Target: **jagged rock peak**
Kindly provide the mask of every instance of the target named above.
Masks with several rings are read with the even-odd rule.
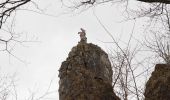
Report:
[[[145,94],[145,100],[170,100],[170,65],[166,64],[157,64],[154,71],[153,70],[152,74],[147,83],[146,86],[144,96]]]
[[[112,70],[110,62],[108,58],[108,55],[99,47],[98,46],[91,43],[79,43],[77,46],[73,47],[66,60],[66,61],[63,62],[59,71],[60,82],[59,83],[59,96],[60,100],[120,100],[115,94],[113,91],[112,84]]]

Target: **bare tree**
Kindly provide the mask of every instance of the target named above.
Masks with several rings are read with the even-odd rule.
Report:
[[[129,2],[129,0],[78,0],[80,1],[74,0],[61,0],[63,3],[64,4],[68,6],[70,8],[78,8],[83,7],[81,6],[87,7],[100,4],[105,3],[110,3],[108,2],[112,3],[116,3]],[[153,3],[166,4],[170,4],[170,1],[168,0],[135,0],[137,1],[144,2],[152,4]]]
[[[161,31],[158,31],[154,32],[156,31],[152,31],[150,32],[151,36],[146,38],[145,41],[145,43],[147,47],[149,50],[150,51],[154,53],[154,59],[157,59],[158,61],[158,63],[163,63],[170,64],[170,36],[165,34],[162,34]]]
[[[22,60],[18,58],[13,54],[10,52],[13,50],[15,43],[20,42],[20,43],[23,42],[17,39],[19,38],[21,34],[16,33],[13,28],[15,19],[15,14],[16,10],[22,6],[23,5],[28,4],[26,3],[31,2],[31,0],[1,0],[0,3],[0,51],[6,51],[11,55],[19,60],[23,62]],[[3,28],[3,25],[11,15],[13,17],[11,21],[12,22],[7,25],[7,26]]]
[[[23,95],[18,94],[18,90],[17,81],[18,83],[17,79],[16,74],[10,75],[3,75],[1,72],[0,74],[0,100],[20,100],[20,97]],[[52,100],[56,99],[56,95],[58,91],[57,92],[56,88],[52,88],[55,86],[52,86],[57,84],[54,81],[56,77],[56,74],[51,80],[45,91],[41,91],[40,94],[36,89],[35,91],[35,86],[33,90],[34,91],[29,91],[29,93],[30,93],[28,97],[24,97],[25,99],[26,100],[46,100],[44,99]]]
[[[11,13],[15,12],[18,8],[26,4],[32,0],[1,0],[0,3],[0,29],[1,29],[3,22],[4,24],[7,19],[11,14]]]
[[[0,76],[1,74],[0,81],[0,99],[3,100],[8,100],[14,98],[16,98],[13,100],[18,100],[16,99],[17,97],[16,93],[15,89],[16,91],[15,85],[16,79],[15,81],[16,75],[15,74],[10,76],[4,75],[1,73]]]
[[[24,46],[24,43],[33,42],[37,42],[37,40],[33,39],[35,40],[29,40],[26,33],[22,33],[16,32],[14,26],[15,28],[15,23],[16,17],[15,19],[16,13],[19,9],[20,10],[29,3],[36,7],[36,9],[41,10],[37,7],[39,6],[34,2],[30,0],[0,0],[0,51],[4,51],[8,53],[11,56],[24,63],[26,62],[24,61],[12,53],[12,50],[13,52],[15,46],[18,44]]]
[[[27,98],[26,96],[26,100],[56,100],[56,95],[58,91],[59,90],[55,90],[57,89],[52,87],[56,86],[55,80],[56,76],[56,74],[50,81],[48,86],[47,86],[46,90],[42,92],[39,94],[37,90],[34,88],[32,89],[34,90],[29,90],[29,94],[30,94]]]
[[[159,62],[163,62],[167,64],[170,64],[170,12],[169,14],[170,9],[169,6],[165,5],[162,8],[162,14],[158,16],[153,16],[156,17],[152,19],[152,22],[154,22],[154,24],[150,24],[148,27],[148,31],[147,29],[146,32],[149,33],[146,37],[145,40],[145,44],[150,51],[154,53],[155,56],[154,59],[159,59]],[[161,61],[160,59],[161,57]]]
[[[146,80],[146,78],[141,76],[145,75],[145,73],[149,72],[150,68],[148,68],[145,66],[145,61],[148,60],[146,57],[143,57],[143,59],[138,60],[139,55],[137,54],[141,51],[143,47],[143,43],[140,43],[140,41],[136,41],[133,37],[135,25],[135,22],[132,30],[132,32],[128,41],[126,43],[125,41],[122,43],[125,43],[125,47],[122,46],[116,39],[109,31],[105,25],[101,22],[99,18],[95,15],[99,23],[110,37],[111,37],[112,41],[110,42],[103,42],[111,44],[110,43],[115,47],[112,49],[110,49],[109,53],[110,61],[112,62],[113,72],[113,86],[116,93],[121,99],[125,100],[129,100],[133,98],[133,99],[140,100],[144,98],[143,92],[144,90],[144,84],[145,83],[141,84],[140,80]],[[137,42],[136,46],[132,46],[132,41]]]

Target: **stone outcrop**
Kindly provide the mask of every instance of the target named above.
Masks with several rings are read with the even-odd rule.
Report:
[[[144,92],[145,98],[145,100],[170,100],[170,65],[164,64],[157,64],[154,71],[153,71],[151,76],[146,85],[145,94]]]
[[[120,100],[115,94],[113,91],[112,84],[112,70],[111,65],[109,61],[108,56],[101,48],[93,44],[89,43],[79,43],[77,46],[73,47],[67,59],[63,62],[59,71],[59,75],[60,79],[59,84],[59,99],[62,100]]]

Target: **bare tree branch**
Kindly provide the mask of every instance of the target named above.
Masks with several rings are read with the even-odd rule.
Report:
[[[3,22],[4,24],[7,19],[11,14],[13,12],[18,8],[23,5],[24,5],[32,0],[4,0],[6,1],[3,0],[1,1],[0,2],[0,29],[1,29]]]
[[[138,1],[150,3],[161,3],[170,4],[170,0],[136,0]]]

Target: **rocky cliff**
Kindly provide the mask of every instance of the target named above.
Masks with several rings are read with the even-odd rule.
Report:
[[[62,100],[119,100],[119,99],[115,94],[113,91],[112,84],[112,70],[111,65],[109,61],[108,56],[101,48],[93,44],[89,43],[79,43],[77,46],[73,47],[66,60],[66,61],[63,62],[59,71],[59,75],[60,79],[59,84],[59,99]]]
[[[144,92],[145,98],[145,100],[170,100],[170,65],[164,64],[157,64],[154,71],[153,72],[151,76],[146,85],[145,94]]]

